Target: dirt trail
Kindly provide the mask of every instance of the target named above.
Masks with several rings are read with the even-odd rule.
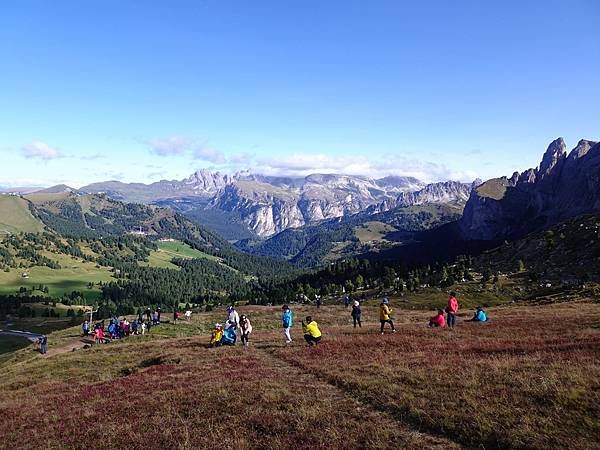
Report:
[[[72,339],[66,342],[61,343],[61,345],[54,347],[49,347],[46,354],[41,356],[46,358],[73,351],[74,349],[78,350],[82,348],[86,345],[92,345],[94,342],[92,338],[88,337],[77,337],[79,338]]]

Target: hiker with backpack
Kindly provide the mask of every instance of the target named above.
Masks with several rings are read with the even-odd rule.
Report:
[[[351,315],[353,319],[354,328],[356,328],[358,323],[358,327],[362,327],[361,320],[361,314],[362,314],[359,302],[356,299],[353,304],[352,309]]]
[[[449,328],[453,329],[456,323],[456,315],[459,308],[459,304],[456,298],[456,292],[452,291],[449,298],[447,308],[446,306],[447,319],[446,321]]]
[[[248,346],[249,341],[249,337],[252,331],[252,326],[250,321],[247,317],[246,315],[242,315],[240,319],[240,324],[241,341],[244,346]]]
[[[284,330],[284,334],[286,338],[286,343],[290,344],[292,340],[290,331],[293,324],[293,314],[291,310],[287,305],[283,305],[282,310],[283,310],[282,317],[282,325]]]
[[[384,327],[387,322],[390,325],[393,333],[396,332],[393,321],[392,322],[391,315],[392,310],[389,306],[389,300],[386,296],[380,305],[380,331],[383,336],[384,332]]]
[[[306,341],[309,346],[318,345],[321,340],[322,334],[320,330],[316,321],[312,320],[312,316],[306,316],[306,323],[302,320],[302,326],[304,337]]]

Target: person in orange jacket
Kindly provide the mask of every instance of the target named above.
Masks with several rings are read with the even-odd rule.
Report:
[[[429,322],[429,327],[438,327],[442,328],[446,326],[446,321],[444,316],[444,312],[442,309],[438,309],[437,315],[431,318]]]
[[[456,315],[459,308],[459,304],[456,298],[456,292],[450,292],[450,295],[446,309],[447,317],[446,321],[449,328],[454,328],[456,321]]]

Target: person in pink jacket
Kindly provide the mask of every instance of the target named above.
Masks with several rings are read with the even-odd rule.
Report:
[[[449,328],[454,328],[456,321],[456,315],[459,308],[459,304],[456,298],[456,292],[450,292],[450,295],[446,309],[447,317],[446,321]]]
[[[444,316],[444,312],[442,309],[438,309],[438,311],[437,315],[431,318],[429,322],[429,327],[438,327],[442,328],[446,326],[446,321]]]
[[[250,320],[244,315],[243,314],[240,318],[239,326],[241,331],[241,341],[244,346],[248,346],[249,338],[250,333],[251,335],[252,330],[252,326]]]

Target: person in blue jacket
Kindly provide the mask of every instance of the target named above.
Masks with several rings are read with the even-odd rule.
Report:
[[[229,321],[227,321],[226,325],[223,332],[223,336],[221,340],[222,345],[235,345],[237,339],[236,328],[234,324]]]
[[[475,312],[473,318],[469,320],[471,321],[478,322],[484,322],[488,321],[488,318],[486,313],[483,307],[482,306],[478,306]]]
[[[293,314],[291,310],[287,305],[283,305],[282,310],[283,310],[282,319],[282,324],[284,331],[285,337],[288,344],[292,342],[291,334],[290,332],[293,325]]]

